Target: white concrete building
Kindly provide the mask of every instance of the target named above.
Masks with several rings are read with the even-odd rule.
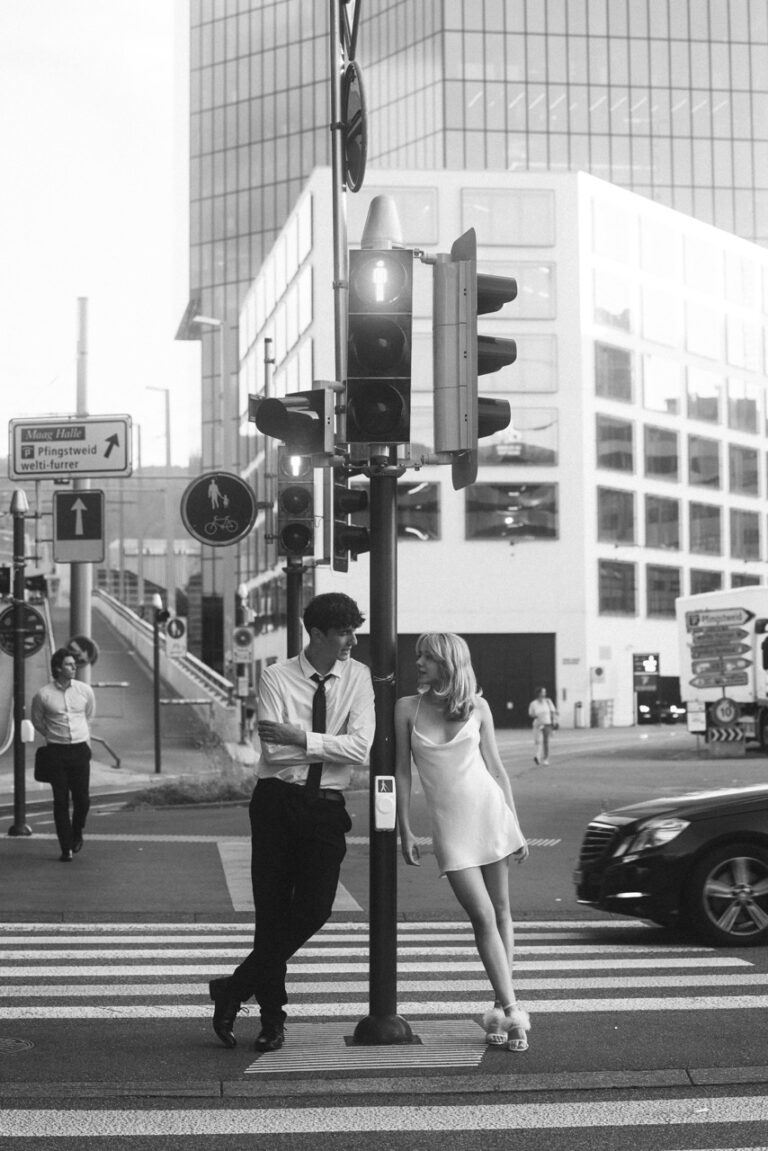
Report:
[[[518,278],[518,299],[495,315],[481,318],[480,330],[517,339],[518,363],[481,378],[481,393],[506,397],[512,408],[511,428],[482,442],[477,484],[455,493],[447,466],[408,470],[401,482],[399,569],[400,692],[412,687],[412,641],[423,630],[454,630],[468,638],[479,677],[499,725],[527,723],[527,703],[541,683],[556,695],[564,726],[582,722],[628,724],[635,722],[634,656],[658,655],[663,691],[673,691],[678,669],[673,600],[681,594],[764,581],[767,536],[765,383],[768,352],[768,250],[585,174],[369,170],[362,192],[347,198],[349,247],[358,246],[369,203],[376,194],[389,194],[398,206],[405,243],[428,253],[446,250],[469,226],[477,229],[479,270]],[[240,320],[241,408],[265,386],[265,339],[271,340],[270,388],[276,396],[334,376],[331,177],[328,169],[315,171],[244,302]],[[281,572],[262,517],[240,556],[238,580],[245,583],[260,626],[257,659],[283,655]],[[431,269],[418,263],[414,297],[412,440],[431,446]],[[338,587],[368,605],[369,558],[362,555],[345,576],[319,565],[307,582],[319,592]],[[261,499],[264,441],[250,424],[241,447]]]

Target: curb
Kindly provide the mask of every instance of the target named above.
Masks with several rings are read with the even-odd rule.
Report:
[[[445,1094],[499,1094],[566,1091],[577,1092],[616,1090],[685,1089],[696,1087],[736,1086],[768,1082],[768,1067],[721,1068],[578,1072],[496,1075],[427,1075],[404,1077],[317,1078],[306,1082],[277,1076],[273,1079],[203,1080],[180,1083],[161,1080],[133,1080],[98,1083],[90,1081],[27,1082],[7,1083],[0,1090],[2,1099],[99,1098],[139,1097],[144,1098],[250,1098],[384,1095]]]

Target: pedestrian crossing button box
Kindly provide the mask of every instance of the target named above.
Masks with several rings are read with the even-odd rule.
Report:
[[[385,831],[394,830],[396,825],[396,792],[395,777],[391,775],[375,776],[374,826],[376,831]]]

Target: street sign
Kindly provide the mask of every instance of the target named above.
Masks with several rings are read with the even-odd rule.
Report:
[[[104,507],[104,491],[92,489],[79,490],[55,491],[53,495],[53,552],[55,561],[61,563],[100,563],[104,561],[105,552]]]
[[[236,474],[222,471],[214,471],[202,475],[192,482],[184,491],[181,502],[181,516],[187,531],[200,542],[214,546],[226,546],[236,543],[251,531],[257,515],[257,506],[254,492],[250,486]]]
[[[23,654],[25,658],[34,654],[42,648],[46,638],[46,627],[44,616],[34,608],[25,604],[22,611],[23,641]],[[12,605],[0,614],[0,648],[6,655],[13,656],[15,647],[14,614],[15,609]]]
[[[166,638],[166,655],[170,658],[177,659],[182,658],[187,654],[188,646],[188,634],[187,621],[185,617],[173,616],[167,622],[165,626]]]
[[[731,726],[738,720],[740,712],[738,704],[733,700],[727,697],[723,697],[713,703],[710,710],[711,717],[713,722],[721,726]]]
[[[35,419],[16,419],[9,421],[9,478],[14,479],[56,478],[63,479],[108,474],[114,476],[128,476],[132,473],[131,456],[131,418],[127,415],[116,416],[50,417]]]
[[[233,632],[233,659],[235,663],[243,663],[250,662],[253,657],[254,632],[248,627],[244,626],[237,626]]]
[[[746,673],[736,672],[728,674],[716,672],[695,676],[689,682],[692,687],[699,688],[728,687],[726,686],[746,686],[749,682],[749,677]]]
[[[754,613],[747,609],[736,607],[714,609],[706,609],[690,612],[686,612],[685,617],[687,630],[692,631],[700,628],[705,629],[738,627],[747,623],[754,618]]]

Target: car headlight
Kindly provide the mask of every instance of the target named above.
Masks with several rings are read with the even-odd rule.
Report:
[[[615,854],[621,856],[638,853],[667,844],[679,835],[689,826],[689,822],[684,820],[671,818],[654,818],[644,823],[635,833],[632,838],[625,840],[619,845]]]

